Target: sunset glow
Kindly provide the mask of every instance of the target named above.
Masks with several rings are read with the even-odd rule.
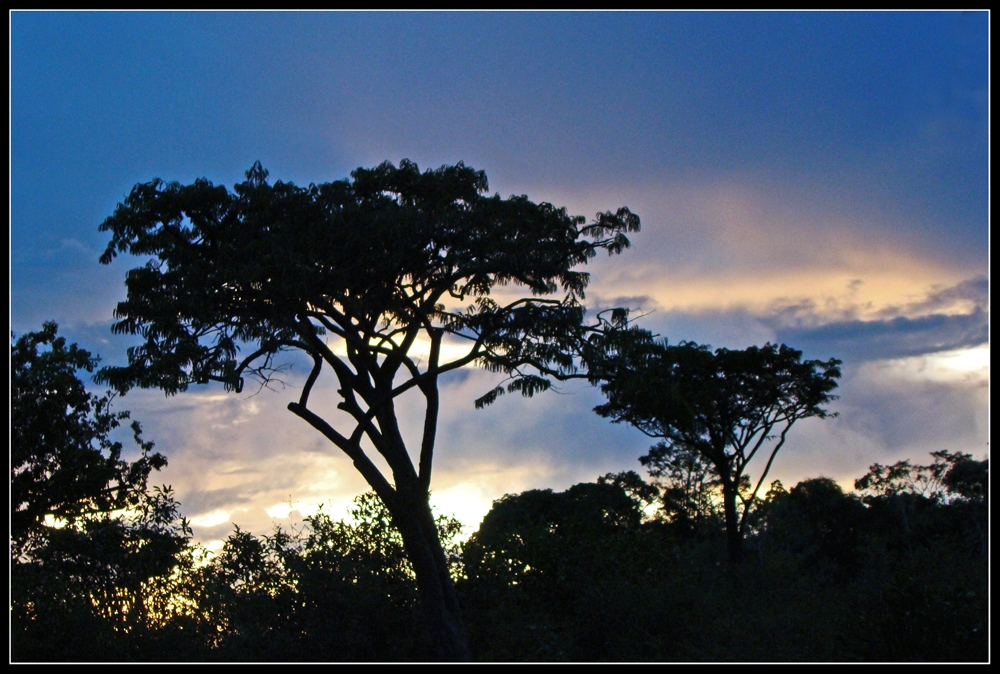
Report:
[[[123,255],[107,266],[97,263],[110,238],[97,229],[136,184],[157,178],[189,184],[201,177],[231,189],[258,159],[276,180],[303,186],[345,179],[353,169],[410,159],[423,170],[463,162],[488,174],[489,194],[528,196],[593,221],[597,213],[627,206],[642,219],[628,250],[588,261],[587,314],[628,306],[636,323],[673,343],[689,340],[723,349],[784,342],[811,358],[843,360],[835,417],[795,427],[771,472],[787,485],[822,473],[849,484],[873,463],[920,458],[942,448],[982,455],[989,439],[989,143],[988,14],[971,12],[651,12],[606,13],[13,12],[11,16],[10,153],[11,330],[19,336],[55,319],[63,335],[117,366],[142,339],[111,332],[127,273],[150,260]],[[237,395],[212,382],[166,398],[160,390],[133,390],[113,404],[130,412],[170,463],[149,482],[172,485],[198,539],[216,547],[237,527],[262,534],[320,511],[343,518],[355,496],[371,489],[346,455],[287,408],[299,397],[313,362],[298,351],[279,354],[280,373],[265,383],[251,378]],[[503,378],[470,365],[442,377],[431,493],[438,512],[458,515],[470,532],[499,497],[532,489],[564,489],[610,472],[643,470],[638,460],[654,441],[633,428],[594,415],[603,396],[584,380],[567,381],[532,399],[507,394],[482,411],[472,404]],[[334,373],[326,368],[316,382],[311,404],[339,433],[353,432]],[[413,389],[395,403],[410,457],[418,455],[426,400]],[[442,363],[464,357],[471,344],[448,337],[441,346]],[[408,352],[422,372],[428,366],[429,340],[422,334]],[[520,285],[494,288],[497,303],[531,295]],[[342,340],[326,335],[334,354],[347,354]],[[462,310],[469,302],[445,298],[449,309]]]

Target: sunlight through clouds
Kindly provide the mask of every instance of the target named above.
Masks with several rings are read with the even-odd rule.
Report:
[[[137,182],[207,179],[231,187],[257,158],[275,179],[303,185],[344,179],[354,168],[409,158],[425,169],[461,162],[488,173],[491,193],[527,195],[592,220],[597,212],[627,206],[643,220],[623,255],[600,255],[578,270],[592,275],[584,303],[591,312],[624,304],[645,313],[636,323],[668,338],[736,349],[777,340],[811,357],[844,360],[837,419],[798,428],[775,468],[787,485],[806,475],[860,476],[871,462],[942,449],[979,452],[988,442],[989,325],[988,18],[946,13],[832,14],[649,14],[469,15],[247,15],[91,13],[82,32],[78,15],[40,12],[11,15],[11,324],[21,334],[51,319],[107,365],[121,365],[141,337],[111,333],[114,307],[125,298],[126,269],[148,262],[140,256],[105,267],[96,262],[109,240],[98,227]],[[218,541],[237,525],[257,533],[323,508],[338,519],[367,487],[347,456],[286,409],[300,394],[312,361],[290,352],[279,383],[239,395],[209,385],[167,398],[159,391],[132,391],[124,403],[170,463],[150,481],[172,484],[200,539]],[[612,470],[636,470],[650,442],[635,429],[598,419],[592,409],[603,401],[585,382],[570,382],[528,401],[508,394],[487,410],[473,411],[473,401],[499,383],[497,377],[469,365],[443,377],[432,489],[435,506],[474,527],[496,497],[533,488],[564,489]],[[313,393],[317,414],[350,433],[335,377],[327,367]],[[605,35],[582,59],[527,30],[536,23],[569,27],[555,35]],[[418,449],[424,400],[415,389],[396,402],[410,454]],[[268,39],[224,41],[200,48],[217,21]],[[442,363],[466,356],[470,344],[455,339],[442,343]],[[431,345],[421,337],[408,352],[424,371]],[[980,27],[972,40],[947,31],[968,19]],[[521,297],[523,287],[495,288],[495,301]],[[347,355],[343,341],[327,334],[335,354]],[[445,297],[449,311],[468,306]],[[947,54],[970,59],[957,68]],[[797,30],[804,17],[815,33]],[[956,75],[966,89],[956,99]]]
[[[231,512],[220,510],[189,518],[192,526],[201,527],[213,527],[230,521]]]
[[[455,361],[468,355],[470,351],[471,341],[463,343],[453,339],[449,340],[444,339],[440,347],[439,363],[443,364]],[[407,354],[421,369],[425,368],[430,356],[430,341],[421,335],[414,340]],[[327,342],[334,354],[343,357],[347,357],[347,348],[346,341],[340,338],[332,337]]]
[[[889,361],[887,371],[893,376],[905,379],[944,382],[989,382],[989,345],[972,348],[949,351]]]

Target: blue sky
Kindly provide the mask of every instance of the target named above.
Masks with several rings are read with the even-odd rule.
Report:
[[[100,13],[11,13],[11,328],[17,335],[56,319],[63,333],[112,362],[122,362],[127,342],[108,331],[131,259],[104,268],[96,262],[107,241],[97,228],[134,184],[157,177],[188,182],[200,176],[231,187],[257,159],[278,179],[304,184],[344,178],[356,167],[410,158],[426,169],[461,161],[487,172],[492,192],[526,194],[587,216],[626,204],[643,219],[631,251],[592,263],[591,308],[626,303],[647,313],[642,324],[676,342],[685,339],[733,348],[781,340],[813,357],[845,360],[836,420],[805,422],[793,431],[773,470],[787,483],[822,474],[849,483],[872,463],[924,457],[942,448],[982,455],[988,450],[989,213],[988,190],[988,14],[980,12],[749,13]],[[336,509],[365,488],[348,461],[284,408],[295,390],[245,397],[204,389],[168,399],[155,392],[133,392],[124,401],[171,462],[158,480],[173,483],[202,540],[222,537],[235,522],[263,532],[293,504],[303,513],[326,501]],[[581,383],[528,401],[507,396],[486,411],[474,412],[471,401],[493,385],[489,373],[463,371],[445,386],[434,489],[439,506],[472,521],[503,493],[538,487],[564,488],[612,470],[635,469],[650,441],[633,429],[610,424],[590,412],[601,396]]]

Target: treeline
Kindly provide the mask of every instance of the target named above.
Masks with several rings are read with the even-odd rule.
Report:
[[[988,461],[946,451],[934,453],[930,465],[874,465],[849,494],[827,477],[806,480],[787,490],[777,481],[753,506],[743,563],[729,562],[721,503],[710,472],[696,462],[646,481],[634,472],[611,475],[561,491],[533,490],[498,499],[473,537],[458,545],[459,522],[444,517],[437,519],[463,607],[473,657],[478,660],[767,661],[982,661],[988,658],[987,527]],[[71,526],[39,526],[12,550],[12,644],[14,660],[329,661],[384,661],[429,659],[419,617],[415,577],[388,512],[373,493],[358,497],[347,521],[321,513],[296,526],[259,537],[237,528],[213,558],[196,545],[168,490],[148,490],[127,514],[81,513]]]
[[[481,660],[760,661],[985,661],[988,657],[988,463],[963,453],[935,452],[929,465],[873,465],[848,494],[828,478],[808,479],[787,490],[777,481],[761,496],[743,478],[737,495],[747,514],[742,530],[744,555],[734,561],[727,529],[725,486],[714,463],[694,446],[661,442],[642,458],[651,480],[632,472],[608,475],[558,493],[543,489],[508,495],[497,501],[475,534],[459,545],[459,522],[440,516],[435,524],[464,615],[471,657]],[[196,544],[170,488],[148,488],[150,474],[167,464],[126,411],[112,411],[114,396],[89,394],[76,373],[94,371],[98,359],[57,335],[55,323],[12,341],[11,537],[11,639],[13,661],[392,661],[437,659],[422,616],[418,582],[401,536],[382,500],[372,492],[358,497],[348,520],[336,521],[323,512],[262,537],[236,528],[214,557]],[[134,447],[115,439],[129,427]]]

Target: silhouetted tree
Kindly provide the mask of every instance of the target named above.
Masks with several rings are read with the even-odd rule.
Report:
[[[839,570],[855,570],[858,565],[857,553],[862,543],[865,509],[859,497],[854,494],[846,494],[837,482],[829,478],[821,477],[801,481],[787,493],[779,482],[773,483],[754,518],[755,538],[754,543],[763,558],[766,547],[790,552],[806,563],[814,564],[833,562]]]
[[[988,462],[974,460],[971,455],[960,452],[954,454],[945,450],[930,453],[934,460],[930,465],[912,465],[909,460],[900,461],[888,467],[877,463],[871,465],[867,474],[855,481],[855,488],[867,497],[883,497],[906,493],[916,494],[938,502],[943,502],[958,498],[973,500],[985,499],[988,493]]]
[[[864,519],[869,553],[880,576],[870,572],[873,599],[865,610],[872,639],[891,660],[984,660],[988,658],[989,620],[988,565],[988,460],[976,461],[968,453],[932,452],[933,462],[926,466],[903,461],[887,466],[876,464],[854,483],[867,507]]]
[[[821,406],[836,398],[830,394],[840,374],[838,359],[801,361],[801,352],[784,345],[753,346],[743,350],[716,349],[686,341],[672,346],[643,330],[611,330],[592,339],[586,355],[590,379],[607,396],[608,402],[594,409],[599,415],[630,424],[651,437],[664,439],[642,461],[656,470],[667,469],[682,456],[697,454],[710,462],[721,487],[724,518],[731,560],[738,561],[743,555],[743,538],[751,505],[793,423],[805,418],[834,416]],[[746,472],[748,465],[770,440],[775,440],[756,486],[751,489]]]
[[[639,230],[639,219],[626,209],[599,214],[592,225],[560,208],[518,197],[487,196],[486,174],[460,164],[422,173],[405,159],[398,168],[387,162],[374,169],[357,169],[351,179],[302,188],[285,182],[267,183],[267,172],[257,163],[232,193],[203,179],[186,186],[158,181],[138,185],[100,228],[113,234],[101,261],[107,264],[122,251],[153,258],[127,274],[128,298],[117,307],[114,332],[141,335],[145,342],[130,349],[128,366],[103,370],[100,377],[121,392],[133,386],[158,387],[171,395],[194,383],[221,382],[230,390],[241,391],[245,375],[268,385],[278,370],[277,353],[291,349],[307,354],[314,364],[298,400],[287,407],[346,453],[391,513],[415,572],[427,627],[440,659],[467,658],[459,606],[428,502],[439,402],[438,381],[443,374],[476,363],[510,378],[475,402],[481,408],[506,391],[530,395],[548,388],[552,379],[575,374],[573,357],[583,333],[583,295],[589,276],[573,269],[603,250],[616,254],[629,245],[625,232]],[[394,399],[414,389],[427,401],[417,461],[412,460],[395,414]],[[325,363],[337,379],[343,433],[309,402]],[[391,479],[380,471],[361,442],[365,437],[390,467]],[[507,286],[524,286],[531,296],[512,295]],[[461,355],[451,356],[455,344],[465,347]]]
[[[416,576],[406,553],[403,539],[392,523],[389,511],[373,491],[356,498],[349,512],[350,519],[336,521],[322,513],[307,518],[306,536],[297,573],[298,587],[305,623],[318,644],[326,642],[325,634],[338,634],[337,649],[350,660],[385,660],[426,659],[433,656],[421,638]],[[454,571],[457,563],[458,547],[454,540],[461,528],[460,523],[452,517],[438,516],[435,521],[450,568]]]
[[[495,502],[477,532],[464,547],[465,572],[471,576],[488,576],[507,584],[531,583],[533,578],[551,579],[568,573],[585,574],[602,563],[598,539],[637,529],[642,519],[641,504],[618,485],[607,482],[577,484],[565,492],[555,493],[548,489],[527,491],[516,495],[507,495]]]
[[[650,475],[655,478],[660,491],[660,499],[662,507],[662,516],[673,525],[673,529],[691,534],[718,529],[722,521],[721,494],[721,483],[711,462],[694,448],[673,446],[661,442],[651,448],[648,454],[640,458],[640,462],[647,467]],[[741,488],[744,493],[748,487],[745,480]]]
[[[287,529],[276,527],[272,535],[258,536],[237,527],[210,564],[195,570],[190,585],[191,612],[208,651],[216,659],[248,661],[364,661],[420,659],[428,657],[421,639],[416,580],[399,533],[391,523],[391,515],[375,494],[370,492],[356,498],[348,520],[335,520],[322,511]],[[453,518],[437,517],[439,535],[451,560],[458,557],[453,539],[461,526]]]
[[[168,487],[147,492],[148,475],[167,463],[142,436],[138,422],[132,421],[131,429],[140,457],[130,463],[123,458],[123,444],[112,435],[129,417],[128,411],[111,411],[112,395],[99,397],[87,391],[77,372],[92,372],[98,362],[90,353],[58,336],[56,323],[48,322],[41,331],[21,335],[11,346],[11,605],[13,658],[34,660],[125,659],[135,656],[135,637],[153,624],[150,615],[165,598],[150,582],[168,575],[189,549],[190,532]]]
[[[855,481],[855,487],[887,535],[896,539],[898,544],[925,544],[933,537],[947,537],[972,551],[985,552],[988,539],[987,524],[988,502],[988,460],[976,460],[966,453],[943,450],[930,453],[934,460],[930,465],[914,465],[907,459],[888,466],[873,463],[867,474]]]
[[[99,397],[87,391],[77,372],[93,372],[98,362],[89,352],[57,335],[57,324],[48,321],[41,331],[24,334],[11,345],[11,531],[13,555],[31,550],[33,537],[49,531],[45,519],[71,525],[83,517],[136,505],[143,499],[149,472],[167,465],[164,456],[152,451],[153,444],[142,440],[139,422],[131,422],[133,436],[142,454],[137,461],[130,463],[122,459],[123,444],[111,437],[113,431],[130,418],[128,411],[111,411],[112,395]]]
[[[624,471],[617,473],[609,473],[598,478],[597,483],[601,485],[612,485],[622,490],[634,503],[639,510],[644,512],[648,508],[655,504],[660,495],[658,487],[647,482],[635,471]]]
[[[488,659],[592,659],[609,657],[613,651],[610,644],[634,633],[631,623],[607,624],[615,608],[629,605],[630,594],[624,589],[632,583],[643,592],[648,591],[634,569],[647,567],[641,551],[643,491],[624,486],[640,476],[627,473],[607,476],[603,482],[578,484],[559,494],[547,489],[507,495],[495,502],[479,528],[462,549],[466,580],[461,584],[464,599],[478,608],[474,626],[479,655]]]

